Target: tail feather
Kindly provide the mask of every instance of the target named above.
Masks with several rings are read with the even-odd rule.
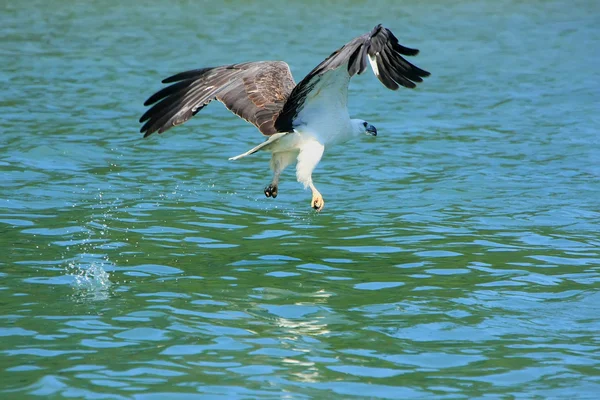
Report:
[[[237,160],[244,157],[255,153],[260,150],[266,150],[278,140],[290,132],[281,132],[272,135],[265,141],[244,153],[241,154],[234,157],[230,157],[229,160]]]

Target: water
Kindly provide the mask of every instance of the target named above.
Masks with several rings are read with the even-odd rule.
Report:
[[[597,2],[538,1],[506,2],[395,2],[319,4],[176,2],[14,2],[1,5],[0,128],[2,186],[0,191],[1,299],[0,391],[3,399],[43,396],[125,399],[180,398],[596,398],[600,388],[600,316],[599,100],[600,8]],[[232,162],[226,159],[260,143],[260,134],[215,102],[187,124],[143,141],[137,132],[145,98],[159,88],[162,77],[191,68],[260,59],[287,60],[297,80],[336,48],[380,22],[392,29],[404,44],[422,49],[415,63],[433,73],[416,91],[388,92],[370,73],[353,80],[350,93],[351,113],[376,125],[380,135],[328,150],[313,177],[327,204],[318,216],[310,208],[310,197],[286,170],[277,200],[266,199],[261,190],[270,181],[267,153]]]

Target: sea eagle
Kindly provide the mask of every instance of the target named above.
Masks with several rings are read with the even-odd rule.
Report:
[[[267,197],[277,197],[279,178],[285,167],[297,160],[296,173],[297,180],[312,191],[311,206],[319,212],[324,206],[323,197],[313,183],[312,172],[321,159],[325,148],[365,134],[375,136],[378,132],[373,125],[361,119],[351,119],[347,107],[347,95],[350,78],[365,71],[368,62],[377,78],[389,89],[396,90],[401,86],[412,88],[430,73],[413,65],[401,56],[415,56],[419,50],[401,46],[392,31],[378,24],[372,31],[355,38],[333,53],[309,73],[299,84],[295,83],[287,63],[280,61],[260,61],[191,70],[165,78],[162,83],[172,83],[148,98],[143,105],[151,106],[140,119],[142,126],[141,130],[145,138],[155,132],[161,133],[188,120],[215,99],[221,102],[236,115],[255,125],[267,139],[262,143],[246,152],[229,159],[236,160],[261,150],[267,150],[272,153],[270,166],[273,171],[273,180],[263,191]]]

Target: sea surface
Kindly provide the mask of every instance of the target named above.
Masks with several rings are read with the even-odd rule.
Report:
[[[0,1],[0,398],[175,399],[422,399],[599,398],[600,382],[600,1],[347,1],[319,2],[93,1]],[[235,162],[227,160],[263,141],[256,129],[214,102],[186,124],[143,140],[139,131],[144,99],[162,87],[162,78],[189,69],[254,60],[286,60],[298,81],[336,48],[381,23],[390,28],[404,45],[422,50],[412,61],[433,74],[415,90],[387,91],[369,71],[350,82],[350,114],[376,125],[380,134],[328,149],[313,177],[327,204],[320,214],[310,208],[310,193],[296,182],[292,167],[284,173],[277,200],[264,198],[263,187],[270,182],[269,155],[262,152]]]

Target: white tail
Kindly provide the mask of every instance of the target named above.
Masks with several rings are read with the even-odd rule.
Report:
[[[276,133],[270,136],[267,140],[244,153],[231,158],[230,156],[229,160],[237,160],[244,157],[252,154],[260,150],[267,149],[271,145],[289,132],[279,132],[281,133]]]

